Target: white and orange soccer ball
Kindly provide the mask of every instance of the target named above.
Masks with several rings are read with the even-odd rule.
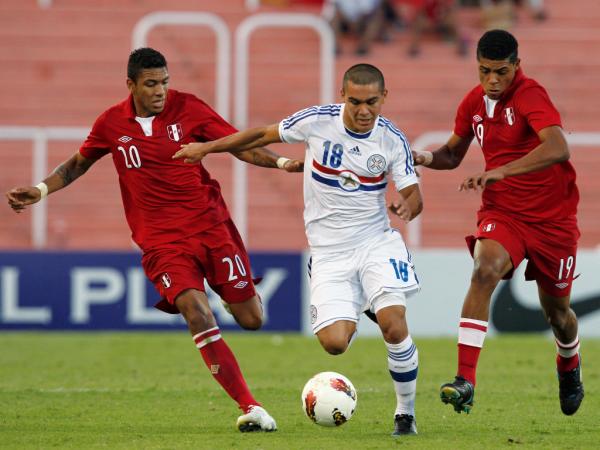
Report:
[[[352,416],[355,410],[357,403],[357,393],[351,381],[345,376],[335,372],[321,372],[312,377],[306,384],[302,392],[302,406],[304,411],[308,418],[312,420],[316,424],[329,427],[340,426],[349,420]]]

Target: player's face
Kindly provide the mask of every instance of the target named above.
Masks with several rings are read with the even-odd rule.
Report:
[[[484,58],[478,58],[480,82],[488,98],[495,100],[500,98],[503,93],[511,84],[514,78],[519,65],[520,60],[518,58],[515,63],[511,63],[509,59],[501,60],[492,60]]]
[[[139,74],[136,81],[127,78],[127,84],[128,88],[133,96],[137,116],[142,117],[148,117],[158,114],[163,111],[166,102],[168,89],[169,77],[167,69],[165,67],[161,68],[143,69]]]
[[[380,88],[379,82],[365,85],[361,85],[348,81],[340,92],[345,103],[343,118],[344,125],[352,131],[360,133],[365,133],[371,130],[375,125],[375,121],[380,112],[388,91]]]

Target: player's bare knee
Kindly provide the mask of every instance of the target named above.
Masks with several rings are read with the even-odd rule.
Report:
[[[392,344],[397,344],[403,341],[408,335],[408,333],[405,327],[394,326],[384,330],[382,328],[382,334],[385,342]]]
[[[499,282],[502,278],[502,273],[493,264],[484,262],[477,262],[474,268],[472,273],[471,282],[480,286],[490,288],[494,288]]]
[[[324,350],[328,353],[332,355],[336,355],[343,354],[347,350],[348,346],[348,339],[338,338],[331,338],[329,337],[325,338],[319,337],[319,340]]]
[[[321,342],[321,343],[323,347],[327,352],[328,353],[332,355],[336,355],[343,354],[346,350],[348,346],[348,342],[331,342],[325,343]]]
[[[207,329],[216,326],[216,321],[213,315],[210,311],[206,311],[198,309],[191,309],[182,313],[191,332],[196,333]]]
[[[547,321],[551,327],[555,329],[562,330],[566,328],[570,323],[576,320],[575,317],[574,312],[570,309],[565,310],[561,309],[554,309],[550,311],[546,311],[546,317]]]
[[[263,320],[262,315],[251,314],[247,314],[242,317],[238,318],[236,317],[239,325],[243,328],[247,330],[257,330],[261,328],[263,324]]]
[[[229,304],[230,309],[237,323],[243,328],[247,330],[257,330],[261,328],[263,324],[263,311],[261,302],[256,296],[250,299],[241,303],[233,303]]]
[[[388,321],[382,320],[380,323],[380,328],[383,337],[385,341],[392,344],[396,344],[402,342],[408,335],[408,330],[405,319],[403,314],[397,316],[396,320],[391,321],[387,320]]]
[[[216,321],[209,307],[202,302],[194,298],[179,299],[179,297],[176,301],[176,305],[187,323],[189,328],[193,332],[197,332],[216,326]]]

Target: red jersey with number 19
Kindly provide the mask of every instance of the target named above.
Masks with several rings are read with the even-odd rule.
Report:
[[[476,137],[482,149],[486,164],[486,170],[491,170],[524,156],[540,144],[537,132],[549,126],[561,126],[560,116],[544,88],[535,81],[526,77],[519,68],[511,85],[497,102],[488,99],[480,85],[467,94],[459,106],[456,117],[454,133],[463,138]],[[483,192],[481,212],[492,210],[497,210],[519,215],[519,219],[528,222],[538,222],[565,218],[576,214],[579,195],[575,181],[576,177],[574,167],[566,160],[542,170],[508,178],[487,186]]]
[[[152,118],[137,119],[132,97],[108,109],[96,121],[88,137],[79,151],[86,158],[97,159],[111,152],[118,174],[123,204],[133,239],[143,251],[196,234],[223,222],[230,217],[218,183],[201,164],[189,165],[180,160],[173,160],[172,156],[184,143],[209,141],[237,132],[234,128],[197,97],[170,89],[164,110]],[[138,121],[146,122],[146,131]]]

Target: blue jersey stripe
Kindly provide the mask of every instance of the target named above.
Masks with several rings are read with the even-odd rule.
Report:
[[[389,130],[395,135],[399,137],[403,145],[405,156],[405,174],[409,175],[415,173],[414,167],[414,163],[408,142],[406,136],[387,119],[381,117],[381,122],[380,120],[379,126],[383,126]]]
[[[305,118],[315,115],[327,115],[338,116],[341,109],[341,105],[327,105],[319,107],[311,107],[303,110],[283,120],[284,129],[288,129],[299,121]]]
[[[293,121],[289,122],[283,126],[284,130],[286,130],[297,124],[299,122],[306,118],[317,115],[317,116],[328,115],[334,117],[338,116],[341,114],[339,112],[335,113],[336,112],[313,112],[311,113],[306,115],[298,118]]]
[[[305,118],[315,115],[315,114],[320,115],[339,115],[340,109],[323,109],[311,108],[295,115],[289,117],[284,120],[284,127],[285,129],[289,128],[299,121]]]
[[[342,188],[339,184],[338,180],[334,179],[326,178],[320,175],[315,172],[312,172],[312,178],[317,181],[323,184],[349,192],[353,192],[354,191],[349,191]],[[371,191],[380,190],[385,188],[388,182],[383,182],[385,183],[374,185],[365,185],[361,184],[357,190],[367,191]]]

